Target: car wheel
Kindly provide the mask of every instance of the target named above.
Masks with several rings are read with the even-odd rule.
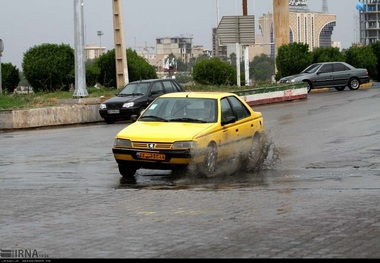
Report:
[[[348,86],[350,90],[355,90],[359,89],[360,85],[360,81],[356,78],[351,78],[349,81]]]
[[[309,94],[312,88],[312,83],[309,81],[305,81],[305,82],[307,85],[307,91]]]
[[[345,86],[340,86],[342,87],[336,87],[334,88],[338,91],[343,91],[345,88]]]
[[[105,122],[108,124],[114,124],[115,123],[115,119],[109,118],[105,118]]]
[[[119,173],[125,178],[129,178],[134,177],[135,174],[137,170],[137,168],[131,165],[128,165],[118,164]]]
[[[248,153],[247,157],[244,162],[245,168],[248,172],[256,171],[260,170],[263,164],[268,153],[266,147],[267,143],[265,140],[265,136],[255,135],[252,141],[251,147]]]
[[[215,175],[216,171],[217,160],[218,156],[217,149],[216,145],[212,144],[208,146],[206,150],[205,157],[202,169],[202,173],[207,177],[212,177]]]

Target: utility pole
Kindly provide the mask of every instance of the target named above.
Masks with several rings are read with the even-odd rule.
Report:
[[[120,89],[130,82],[129,81],[127,62],[126,47],[125,42],[124,29],[122,11],[122,5],[121,0],[112,0],[113,6],[113,15],[114,19],[113,20],[114,32],[115,52],[116,74],[116,81],[117,89]]]
[[[0,39],[0,95],[2,95],[2,80],[1,65],[1,61],[2,53],[4,49],[4,45],[2,39]]]
[[[243,46],[244,54],[244,60],[245,78],[245,85],[248,86],[250,85],[249,67],[249,46]],[[243,12],[243,16],[247,16],[247,0],[242,0]],[[240,80],[241,79],[237,80],[240,81]]]
[[[243,4],[243,16],[247,16],[247,0],[241,0],[243,1],[242,6]]]
[[[277,52],[278,48],[282,45],[289,44],[290,40],[289,33],[290,32],[289,25],[289,4],[288,0],[273,0],[273,5],[274,35],[275,53],[275,57],[277,56]],[[277,72],[277,68],[275,64],[275,72]]]
[[[103,51],[102,53],[102,40],[101,40],[103,33],[104,35],[103,31],[97,31],[97,36],[98,34],[100,42],[99,45],[99,52],[98,56],[102,55]]]
[[[76,97],[85,97],[89,95],[86,88],[85,67],[84,43],[84,30],[83,7],[83,0],[74,0],[74,28],[75,30],[74,35],[75,57],[75,88],[73,96]]]

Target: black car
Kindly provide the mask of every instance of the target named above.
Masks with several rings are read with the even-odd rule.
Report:
[[[355,90],[359,89],[360,85],[364,83],[368,83],[370,80],[367,69],[363,68],[356,68],[349,64],[344,62],[324,62],[322,63],[316,63],[311,65],[304,70],[299,74],[285,77],[279,80],[279,83],[286,83],[303,82],[307,83],[308,92],[315,88],[334,88],[338,91],[343,91],[347,85],[350,90]]]
[[[181,92],[185,90],[181,84],[174,79],[150,79],[146,80],[141,80],[128,83],[116,96],[107,100],[100,104],[99,113],[106,123],[111,124],[119,120],[130,120],[131,115],[139,115],[154,99],[163,94],[175,92]]]

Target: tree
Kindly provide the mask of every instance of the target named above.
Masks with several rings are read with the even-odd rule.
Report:
[[[127,56],[128,72],[129,80],[130,82],[138,80],[148,79],[153,78],[158,78],[154,67],[149,64],[145,59],[140,56],[133,50],[129,48],[126,50]],[[115,50],[113,49],[105,53],[95,60],[95,66],[99,68],[97,82],[104,86],[109,87],[116,87],[116,75],[115,54]],[[91,69],[92,72],[96,72],[95,69]]]
[[[60,45],[56,44],[44,44],[37,46],[35,46],[26,51],[23,58],[22,65],[23,73],[35,92],[44,91],[52,92],[58,90],[63,90],[68,91],[71,85],[75,80],[75,65],[74,50],[69,45],[63,44]]]
[[[194,81],[200,84],[209,85],[231,85],[236,82],[236,77],[235,70],[231,66],[217,58],[210,58],[212,59],[198,61],[194,66],[193,71],[193,77]]]
[[[142,57],[137,54],[138,53],[130,48],[126,50],[127,54],[128,71],[129,75],[129,80],[132,81],[141,80],[146,79],[157,78],[157,76],[155,68],[151,65]],[[115,74],[116,76],[116,72],[115,70]]]
[[[255,81],[270,81],[275,72],[274,59],[269,56],[265,54],[261,54],[260,56],[255,56],[251,62],[249,64],[250,70],[250,74],[254,77]]]
[[[312,57],[308,44],[294,42],[289,44],[280,46],[277,51],[276,64],[277,70],[276,79],[278,80],[283,77],[299,73],[312,63]]]
[[[341,52],[340,52],[339,48],[333,47],[320,47],[313,50],[312,55],[313,59],[312,63],[325,62],[344,61],[345,61],[345,57],[343,53]]]
[[[86,62],[86,85],[89,87],[94,86],[97,84],[99,75],[100,75],[100,69],[99,69],[93,59],[90,61]]]
[[[370,44],[375,55],[377,59],[376,67],[377,73],[376,78],[374,78],[378,83],[380,80],[380,41],[376,41],[375,43]]]
[[[5,91],[12,94],[20,81],[19,71],[16,66],[15,66],[10,63],[1,63],[1,75],[2,87]]]
[[[346,58],[346,62],[354,66],[355,67],[362,68],[366,68],[368,71],[369,75],[371,79],[376,79],[377,77],[377,70],[376,66],[377,62],[377,58],[371,46],[369,45],[365,45],[367,46],[360,46],[362,47],[354,46],[353,46],[347,49],[345,53]]]

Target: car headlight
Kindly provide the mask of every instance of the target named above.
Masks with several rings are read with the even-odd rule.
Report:
[[[107,108],[106,104],[102,103],[100,105],[100,109],[106,109]]]
[[[132,145],[130,140],[129,139],[125,139],[115,138],[114,143],[114,147],[131,147]]]
[[[126,102],[128,103],[124,103],[122,107],[125,108],[129,108],[134,106],[134,102]]]
[[[196,149],[197,147],[197,143],[193,141],[178,141],[174,143],[172,148],[175,149]]]

